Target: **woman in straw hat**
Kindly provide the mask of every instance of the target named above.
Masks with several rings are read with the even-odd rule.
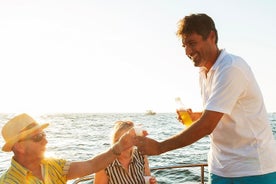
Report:
[[[8,121],[2,128],[2,135],[5,141],[5,143],[1,150],[8,152],[12,151],[14,155],[11,161],[11,167],[0,177],[0,183],[7,183],[11,184],[16,183],[25,184],[60,184],[64,183],[68,180],[85,176],[101,170],[105,168],[120,155],[122,151],[126,150],[133,146],[135,132],[131,130],[122,135],[118,142],[115,144],[108,150],[87,161],[71,162],[61,159],[50,159],[44,158],[44,154],[46,147],[47,141],[45,133],[42,131],[50,124],[38,124],[33,118],[26,114],[20,114]]]

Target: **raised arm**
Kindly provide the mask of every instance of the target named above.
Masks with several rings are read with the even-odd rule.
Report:
[[[98,171],[102,170],[108,166],[111,162],[115,160],[118,155],[123,151],[133,146],[134,144],[134,136],[135,138],[134,130],[131,129],[131,130],[122,136],[118,142],[118,143],[114,144],[109,150],[102,153],[89,160],[86,161],[74,162],[71,163],[69,171],[67,175],[68,180],[77,178],[81,177],[98,172]]]

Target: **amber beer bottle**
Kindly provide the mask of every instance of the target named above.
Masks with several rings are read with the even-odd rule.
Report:
[[[189,126],[193,123],[191,118],[188,112],[187,111],[187,110],[183,104],[180,97],[176,97],[178,98],[175,98],[175,100],[177,107],[178,113],[182,123],[186,126],[188,127]]]

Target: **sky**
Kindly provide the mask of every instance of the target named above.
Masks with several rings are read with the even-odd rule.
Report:
[[[175,112],[175,98],[180,97],[186,106],[195,110],[201,110],[201,100],[198,82],[198,70],[187,57],[176,34],[178,20],[192,13],[206,13],[214,19],[219,35],[218,47],[242,57],[249,63],[262,90],[268,112],[276,112],[276,90],[275,86],[276,52],[276,0],[233,0],[229,1],[201,0],[49,0],[45,1],[31,0],[0,0],[0,113],[58,113],[75,112],[79,113],[134,112],[144,112],[149,109],[158,112]]]

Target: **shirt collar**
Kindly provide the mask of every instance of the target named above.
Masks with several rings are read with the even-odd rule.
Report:
[[[212,66],[210,70],[216,70],[218,66],[219,66],[223,59],[226,54],[226,50],[224,49],[222,49],[221,52],[213,66]]]
[[[22,175],[27,176],[30,171],[21,165],[16,161],[15,161],[13,157],[11,163],[12,169],[13,169],[17,172],[21,173]]]
[[[227,53],[225,49],[222,49],[220,53],[213,66],[211,67],[209,71],[216,70],[218,66],[219,66],[222,61],[224,57]],[[206,68],[204,67],[200,67],[199,72],[202,73],[206,73]]]

